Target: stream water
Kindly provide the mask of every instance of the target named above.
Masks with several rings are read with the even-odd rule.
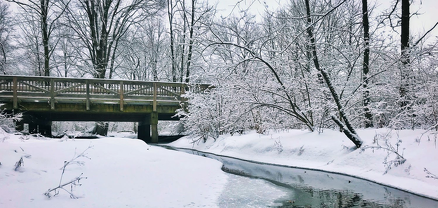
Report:
[[[305,169],[287,167],[260,163],[206,153],[193,150],[183,149],[176,149],[179,151],[210,158],[218,160],[223,163],[222,170],[230,174],[229,181],[225,188],[225,192],[220,196],[218,204],[221,207],[301,207],[305,208],[310,207],[314,208],[323,207],[331,208],[338,207],[365,207],[418,208],[438,208],[438,201],[427,198],[358,178],[337,174]]]

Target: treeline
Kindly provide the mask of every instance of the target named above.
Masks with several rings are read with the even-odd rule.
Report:
[[[7,0],[0,2],[1,34],[0,73],[38,76],[79,77],[157,81],[188,82],[191,74],[189,69],[197,66],[191,59],[198,58],[195,54],[198,49],[199,41],[193,37],[203,30],[205,21],[214,17],[215,9],[206,3],[193,0],[66,0]]]
[[[260,17],[255,15],[239,1],[234,8],[235,13],[224,17],[218,14],[215,5],[205,0],[9,0],[0,3],[0,72],[4,74],[21,74],[39,76],[84,77],[196,83],[211,83],[214,87],[207,92],[188,93],[189,103],[179,114],[184,116],[184,123],[189,132],[200,135],[205,139],[227,133],[239,133],[253,128],[262,133],[267,129],[305,128],[315,132],[325,128],[341,128],[350,139],[360,141],[355,132],[355,128],[380,128],[411,129],[416,128],[431,129],[438,128],[437,39],[428,35],[435,27],[418,36],[411,34],[410,19],[415,12],[410,12],[411,0],[399,0],[392,2],[388,8],[378,8],[365,0],[293,0],[282,2],[281,7],[274,11],[266,9]]]
[[[188,114],[182,112],[192,133],[200,135],[203,139],[215,138],[224,133],[238,133],[250,129],[254,129],[261,133],[269,129],[307,129],[313,131],[319,131],[325,128],[341,129],[358,147],[362,144],[354,129],[360,128],[437,129],[438,120],[437,103],[438,94],[437,81],[437,38],[432,36],[427,43],[426,38],[431,30],[417,37],[411,34],[409,24],[412,14],[409,9],[411,1],[398,0],[387,10],[375,12],[375,8],[366,1],[325,1],[291,0],[275,12],[266,12],[260,22],[248,12],[242,12],[237,16],[216,22],[210,29],[203,55],[209,64],[203,76],[215,86],[209,93],[196,93],[189,95],[191,103]]]

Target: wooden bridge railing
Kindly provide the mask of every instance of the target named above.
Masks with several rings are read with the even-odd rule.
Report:
[[[12,76],[0,76],[0,101],[5,102],[12,102],[14,110],[18,108],[18,103],[25,102],[48,102],[51,109],[55,109],[56,103],[84,103],[89,111],[91,103],[120,104],[120,110],[123,111],[124,105],[139,105],[152,104],[154,111],[156,110],[157,102],[178,104],[182,100],[181,95],[184,94],[187,85],[183,83],[149,82],[140,81],[118,80],[92,79],[63,78],[47,77]]]

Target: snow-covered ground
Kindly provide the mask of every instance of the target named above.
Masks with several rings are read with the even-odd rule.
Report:
[[[384,129],[376,129],[372,130],[359,130],[358,134],[364,142],[363,148],[355,149],[353,143],[341,133],[333,130],[326,130],[322,133],[297,130],[271,132],[261,135],[253,132],[242,135],[228,135],[222,136],[215,141],[209,139],[206,143],[200,142],[193,142],[195,138],[186,137],[169,144],[174,147],[191,148],[220,155],[225,155],[249,160],[328,171],[355,176],[432,198],[438,199],[438,144],[436,132],[426,132],[422,130],[405,130],[399,131]],[[395,152],[407,160],[401,164],[401,159]]]
[[[2,131],[0,139],[0,208],[56,207],[117,207],[216,207],[219,199],[228,181],[228,176],[220,170],[221,162],[180,152],[166,150],[160,147],[149,146],[140,140],[108,137],[90,140],[86,139],[53,139],[29,137],[6,134]],[[63,176],[61,184],[66,183],[82,174],[85,178],[80,181],[81,186],[74,186],[72,194],[80,199],[71,199],[68,191],[72,191],[70,184],[64,187],[67,191],[61,189],[58,195],[49,199],[43,194],[49,189],[57,187],[60,182],[64,161],[69,161],[82,153],[85,149],[84,157],[80,157],[68,165]],[[22,156],[24,164],[15,171],[15,165]]]
[[[116,132],[110,132],[108,133],[108,137],[112,137],[125,138],[137,139],[137,135],[134,132],[130,131],[120,131]]]
[[[226,174],[220,170],[221,162],[181,152],[166,150],[160,147],[150,146],[139,140],[133,139],[129,132],[121,132],[96,139],[50,139],[0,133],[0,207],[169,207],[235,207],[244,204],[248,207],[265,207],[280,199],[287,199],[286,191],[263,180],[246,178]],[[438,178],[434,178],[438,172],[438,153],[435,134],[427,133],[422,135],[423,131],[391,131],[384,129],[377,130],[363,130],[358,133],[364,141],[365,149],[354,149],[352,143],[340,132],[325,130],[322,134],[296,130],[277,132],[271,132],[261,135],[255,133],[233,136],[222,136],[216,141],[210,140],[206,143],[192,143],[192,138],[186,136],[170,145],[177,147],[192,148],[217,154],[270,163],[324,170],[352,175],[438,199]],[[71,199],[68,191],[72,188],[69,184],[55,196],[48,198],[43,193],[61,184],[66,183],[81,175],[86,178],[80,179],[81,186],[73,186],[73,195],[80,199]],[[402,164],[388,168],[388,164],[396,159],[396,154],[384,149],[397,148],[398,142],[398,152],[407,160]],[[84,152],[84,157],[79,157],[68,165],[60,183],[64,161],[69,161]],[[14,170],[21,157],[23,157],[23,165]],[[376,133],[382,137],[375,137]],[[383,164],[386,158],[387,165]]]

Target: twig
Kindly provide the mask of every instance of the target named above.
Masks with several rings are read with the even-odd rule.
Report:
[[[438,123],[434,125],[429,128],[424,132],[423,132],[419,138],[417,140],[418,143],[420,143],[422,138],[425,134],[438,126]]]
[[[28,158],[32,157],[31,156],[31,155],[25,153],[23,148],[21,146],[20,148],[24,154],[24,155],[21,156],[19,160],[19,162],[18,160],[15,164],[15,166],[14,170],[17,171],[18,171],[18,170],[22,165],[23,167],[24,162],[23,157]],[[13,150],[17,153],[19,152],[17,150]]]
[[[43,194],[46,196],[49,198],[50,198],[59,194],[59,190],[57,189],[62,189],[69,193],[71,198],[76,199],[78,198],[72,192],[65,189],[64,187],[70,184],[73,186],[79,185],[81,179],[87,179],[87,177],[82,177],[83,173],[82,173],[77,177],[75,178],[70,181],[60,185],[54,188],[50,189],[46,192]],[[52,192],[56,193],[52,195],[51,192]]]
[[[397,167],[399,165],[404,164],[407,160],[403,157],[403,153],[399,154],[399,148],[403,140],[399,139],[399,136],[397,132],[397,140],[396,147],[393,146],[389,141],[388,137],[392,136],[390,135],[391,131],[389,131],[386,135],[376,134],[374,138],[374,142],[376,143],[376,146],[371,146],[367,145],[363,147],[362,146],[362,151],[365,151],[367,149],[382,149],[387,151],[387,155],[384,159],[383,164],[385,165],[386,169],[384,173],[385,174],[391,169],[393,165]],[[396,158],[392,160],[388,161],[389,156],[390,158],[391,153],[395,154]],[[380,145],[378,141],[380,139],[384,140],[385,144],[385,146]]]
[[[46,192],[43,194],[49,198],[50,198],[59,194],[59,189],[61,189],[65,191],[70,194],[70,198],[75,199],[79,198],[77,197],[73,194],[73,186],[80,186],[80,180],[83,179],[87,179],[87,177],[82,177],[83,173],[82,173],[77,177],[65,183],[62,183],[63,177],[65,170],[68,165],[75,164],[84,165],[84,161],[76,161],[78,158],[83,157],[90,159],[89,157],[85,155],[85,152],[89,149],[93,147],[94,146],[90,146],[81,153],[77,155],[75,150],[75,156],[69,161],[64,161],[64,164],[62,168],[61,167],[62,172],[60,177],[59,184],[57,187],[50,189]],[[68,185],[71,185],[70,191],[64,188],[64,187]],[[53,195],[50,193],[54,192],[54,194]]]
[[[424,34],[423,35],[422,37],[417,40],[413,46],[414,47],[416,47],[426,36],[428,34],[433,30],[435,29],[435,28],[438,24],[438,22],[436,22],[435,25]]]
[[[424,167],[424,171],[427,175],[426,178],[428,178],[437,179],[438,181],[438,176],[432,173],[425,168]]]
[[[24,163],[23,158],[22,156],[20,159],[20,160],[15,163],[15,167],[14,170],[17,171],[18,171],[18,168],[22,166],[23,166]]]
[[[85,163],[81,161],[77,161],[75,160],[81,157],[84,157],[90,159],[89,157],[85,155],[85,152],[89,149],[93,148],[93,146],[90,146],[87,148],[81,153],[76,156],[73,157],[70,161],[64,161],[64,166],[59,169],[64,170],[68,165],[73,164],[77,164],[82,165]],[[76,155],[76,153],[74,154]]]

